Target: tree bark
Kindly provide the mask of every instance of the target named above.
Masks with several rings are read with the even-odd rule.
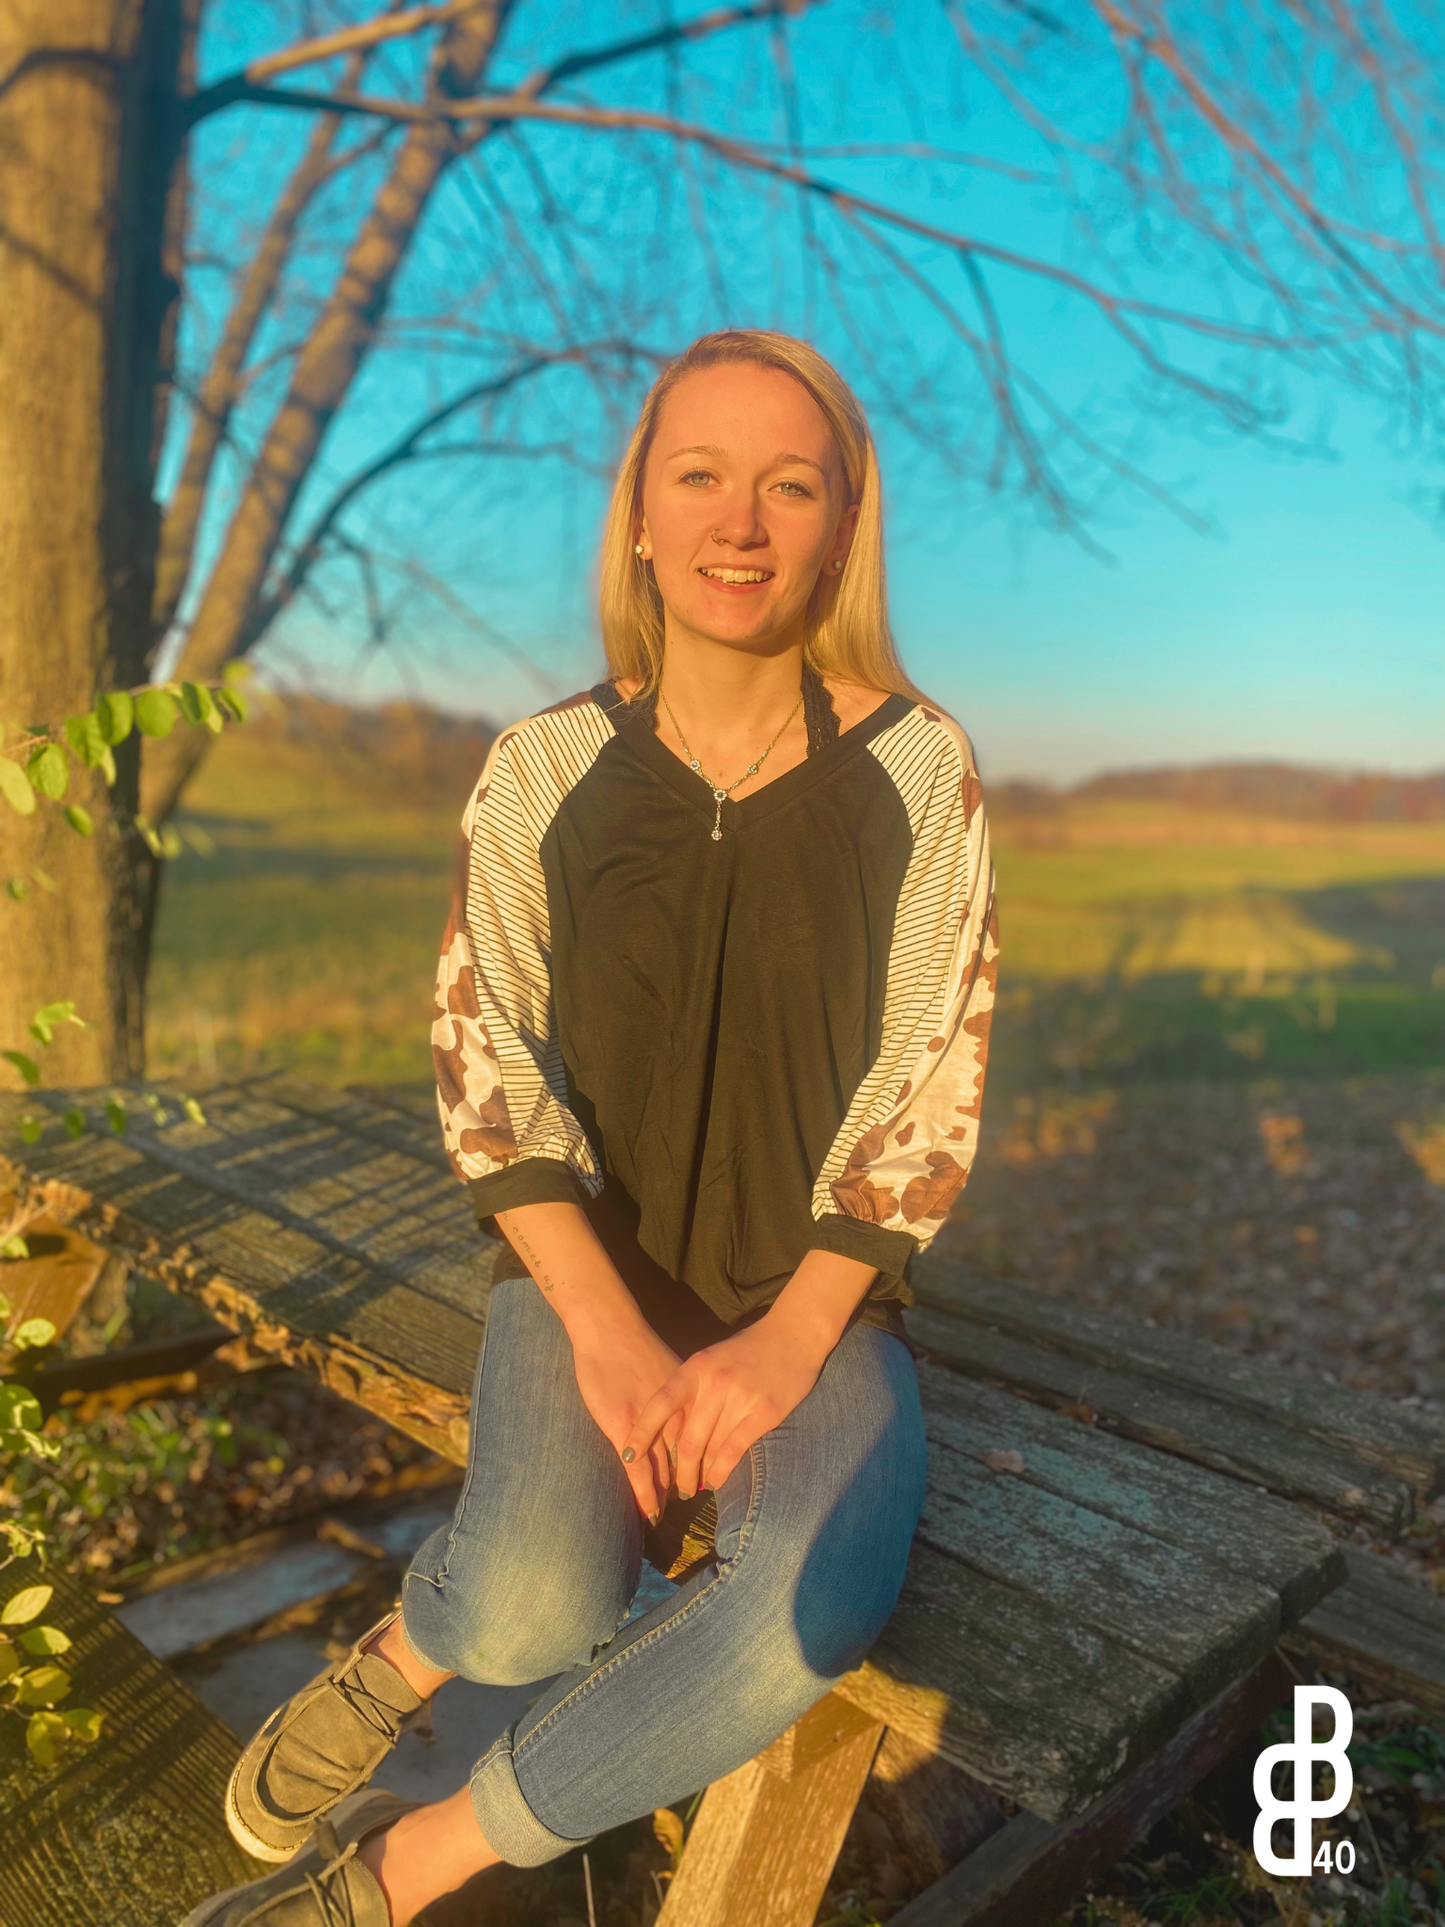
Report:
[[[90,708],[96,690],[139,681],[147,649],[158,520],[153,491],[160,358],[176,290],[165,268],[164,247],[177,135],[177,87],[191,15],[187,0],[7,0],[0,14],[0,703],[6,735]],[[118,749],[116,789],[72,766],[71,794],[95,819],[92,838],[75,835],[57,808],[42,802],[28,819],[0,806],[0,877],[28,879],[26,900],[0,899],[0,1048],[30,1048],[52,1082],[93,1083],[135,1075],[143,1069],[143,958],[149,869],[131,823],[138,792],[139,751],[134,739]],[[48,1053],[27,1044],[25,1025],[41,1003],[72,998],[89,1028],[65,1027]]]
[[[292,508],[334,416],[345,399],[369,349],[396,278],[431,195],[456,152],[475,139],[440,121],[413,125],[357,237],[333,293],[297,360],[289,390],[268,432],[195,613],[177,674],[198,680],[213,679],[240,648]],[[510,0],[481,0],[454,19],[443,40],[433,84],[440,92],[463,98],[476,91],[509,9]],[[154,823],[166,818],[208,746],[199,731],[177,732],[147,745],[142,776],[142,805]]]

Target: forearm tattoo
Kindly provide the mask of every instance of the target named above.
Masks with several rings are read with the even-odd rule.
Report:
[[[548,1273],[543,1259],[527,1240],[520,1229],[509,1227],[507,1235],[527,1264],[534,1280],[547,1295],[553,1295],[555,1286]]]

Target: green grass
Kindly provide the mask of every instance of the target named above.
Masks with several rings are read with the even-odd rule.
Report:
[[[1445,1068],[1445,825],[1347,825],[1211,815],[1143,804],[1073,806],[1049,817],[1003,816],[994,825],[1002,946],[1000,999],[990,1063],[993,1086],[1020,1091],[1048,1085],[1408,1072]],[[186,817],[216,843],[209,859],[187,852],[166,876],[152,983],[149,1056],[155,1074],[189,1077],[284,1066],[325,1083],[426,1079],[431,985],[464,791],[450,807],[410,808],[393,775],[258,730],[227,733],[189,796]]]

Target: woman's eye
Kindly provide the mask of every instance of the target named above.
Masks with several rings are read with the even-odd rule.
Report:
[[[778,484],[779,491],[806,498],[812,493],[805,485],[798,481],[790,479],[785,479]]]
[[[683,473],[679,478],[680,482],[687,486],[697,486],[705,484],[713,479],[709,471],[695,469]]]

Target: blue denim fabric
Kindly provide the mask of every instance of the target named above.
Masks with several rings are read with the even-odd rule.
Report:
[[[473,1400],[470,1463],[453,1521],[421,1546],[403,1585],[403,1633],[422,1663],[489,1684],[515,1684],[559,1675],[476,1765],[470,1785],[475,1810],[488,1841],[506,1862],[532,1866],[711,1783],[755,1756],[864,1658],[897,1601],[924,1492],[926,1452],[916,1373],[906,1346],[886,1331],[856,1323],[843,1336],[803,1404],[751,1448],[718,1493],[717,1559],[645,1614],[626,1618],[642,1569],[642,1523],[617,1455],[581,1402],[565,1330],[531,1280],[508,1279],[494,1287]]]

